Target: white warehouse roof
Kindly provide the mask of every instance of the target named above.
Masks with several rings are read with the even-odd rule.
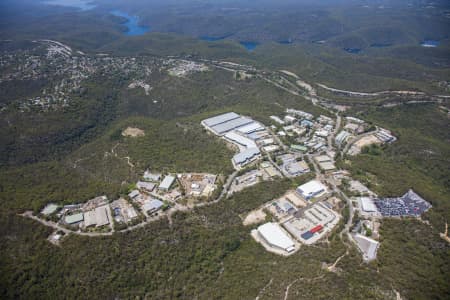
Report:
[[[239,128],[238,130],[239,132],[247,134],[258,131],[263,130],[264,128],[261,124],[257,122],[254,122]]]
[[[377,209],[371,198],[367,197],[361,197],[360,199],[362,207],[362,210],[366,212],[377,212]]]
[[[370,238],[367,237],[360,234],[355,234],[354,238],[357,243],[358,247],[361,251],[363,254],[363,259],[366,261],[370,261],[375,259],[377,254],[377,251],[379,246],[379,242]]]
[[[295,246],[294,243],[288,235],[282,231],[278,224],[269,222],[258,227],[258,231],[261,236],[271,245],[279,248],[289,252],[293,251]]]
[[[253,120],[248,118],[243,117],[240,117],[233,119],[216,125],[211,127],[211,128],[216,134],[221,135],[236,128],[241,127],[248,124],[253,122]]]
[[[250,139],[236,133],[236,132],[233,131],[226,134],[225,133],[225,138],[226,138],[231,141],[236,143],[247,148],[256,148],[257,146],[254,141]]]
[[[302,194],[302,196],[308,199],[317,195],[325,191],[326,191],[326,187],[320,182],[316,180],[312,180],[302,185],[297,188],[297,191]]]
[[[210,127],[219,124],[235,119],[239,117],[239,115],[233,112],[229,112],[229,113],[222,114],[217,116],[206,119],[202,121],[203,124]]]
[[[159,189],[163,189],[168,190],[175,180],[175,177],[170,175],[169,175],[167,176],[166,176],[159,186]]]

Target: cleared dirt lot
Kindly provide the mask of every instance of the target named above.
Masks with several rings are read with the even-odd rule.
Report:
[[[250,212],[244,220],[243,223],[246,227],[248,225],[260,223],[264,221],[266,216],[262,209],[258,209],[260,210]]]
[[[144,136],[145,134],[146,133],[142,130],[138,128],[131,127],[127,127],[122,133],[123,136],[127,136],[134,137]]]

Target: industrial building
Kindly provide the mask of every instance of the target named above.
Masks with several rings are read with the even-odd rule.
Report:
[[[131,198],[129,199],[133,199],[139,196],[140,194],[139,190],[133,190],[127,195]]]
[[[58,205],[51,203],[49,204],[47,204],[43,210],[42,209],[41,214],[45,215],[47,216],[52,214],[57,211],[58,207]]]
[[[110,221],[109,220],[107,209],[109,209],[108,205],[104,205],[91,210],[84,213],[84,226],[87,227],[93,226],[100,227],[106,225],[108,225]]]
[[[168,191],[174,182],[175,181],[175,177],[170,175],[167,175],[161,183],[158,188],[159,190],[164,191]]]
[[[332,230],[339,220],[339,216],[326,206],[324,202],[315,204],[303,211],[298,211],[295,215],[296,217],[284,222],[283,225],[289,233],[293,235],[296,239],[306,244],[311,244],[323,237],[323,235]]]
[[[236,119],[240,117],[239,115],[233,112],[229,112],[229,113],[222,114],[208,119],[206,119],[201,122],[203,126],[210,127],[227,122],[231,120]]]
[[[300,126],[305,127],[311,128],[314,127],[314,123],[311,121],[307,119],[303,119],[305,120],[300,121]]]
[[[291,147],[291,151],[292,150],[305,153],[306,151],[307,153],[308,148],[304,146],[300,145],[291,144],[290,149]]]
[[[336,136],[335,141],[338,146],[340,146],[344,143],[348,141],[348,140],[351,136],[350,133],[344,130],[343,130]]]
[[[360,126],[360,125],[352,123],[349,123],[345,125],[344,128],[345,129],[350,131],[354,133],[357,132],[357,131]]]
[[[137,181],[136,187],[141,190],[143,190],[148,192],[152,192],[155,188],[156,185],[154,183],[148,182],[139,181],[138,183]]]
[[[259,234],[264,240],[266,242],[271,246],[285,251],[289,253],[295,250],[295,245],[291,238],[282,230],[278,224],[274,223],[266,223],[266,224],[259,226],[257,230]]]
[[[354,234],[354,239],[360,251],[362,252],[364,261],[368,262],[372,260],[376,259],[377,251],[379,247],[379,242],[360,234]]]
[[[329,156],[325,155],[319,155],[321,156],[314,157],[314,159],[318,164],[320,168],[321,169],[326,172],[330,172],[336,170],[336,167]]]
[[[260,157],[260,152],[258,148],[249,148],[239,153],[235,155],[234,155],[232,160],[234,165],[237,167],[242,167],[250,163]]]
[[[232,159],[233,165],[238,169],[246,165],[260,157],[260,151],[255,141],[267,136],[268,132],[264,130],[266,128],[261,124],[251,119],[252,118],[243,117],[233,112],[230,112],[204,120],[200,123],[205,127],[217,135],[225,137],[224,139],[238,146],[240,153],[236,154]]]
[[[239,134],[234,131],[233,131],[226,133],[224,137],[228,140],[242,147],[247,148],[257,148],[257,147],[256,143],[252,140]]]
[[[396,137],[392,135],[390,131],[385,129],[380,129],[379,131],[375,133],[375,135],[378,139],[384,143],[391,143],[395,141],[396,141]]]
[[[259,123],[254,121],[254,122],[251,123],[242,127],[238,128],[237,131],[243,134],[249,134],[264,130],[266,128]]]
[[[270,120],[271,119],[276,122],[276,123],[280,125],[284,125],[286,123],[277,116],[270,116]]]
[[[372,199],[369,197],[360,197],[358,198],[358,202],[360,209],[361,215],[366,216],[378,216],[379,214],[378,210]]]
[[[144,172],[143,178],[148,181],[158,182],[161,178],[161,174],[159,173],[152,173],[148,170]]]
[[[303,118],[308,119],[313,119],[313,115],[309,113],[300,110],[292,109],[288,109],[290,108],[286,109],[286,113]]]
[[[163,202],[157,199],[152,199],[152,200],[145,202],[143,206],[142,207],[145,212],[149,214],[151,214],[159,210],[164,204]]]
[[[83,213],[76,213],[76,214],[65,216],[64,221],[67,224],[72,225],[80,222],[84,220]]]
[[[310,200],[313,198],[320,198],[327,193],[327,189],[325,185],[324,185],[320,182],[316,180],[312,180],[302,185],[297,188],[297,192],[306,200]]]
[[[308,164],[304,161],[297,161],[286,164],[284,167],[290,176],[297,176],[306,173],[310,171]]]
[[[228,121],[214,126],[210,127],[213,132],[218,135],[222,135],[230,131],[249,124],[254,122],[252,119],[244,117],[239,117],[239,118]]]

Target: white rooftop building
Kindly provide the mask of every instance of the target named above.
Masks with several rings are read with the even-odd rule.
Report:
[[[270,120],[271,119],[277,123],[281,125],[283,125],[286,123],[277,116],[270,116]]]
[[[202,124],[206,126],[211,127],[228,121],[239,118],[239,115],[233,112],[229,112],[229,113],[222,114],[217,116],[206,119],[202,121]]]
[[[366,212],[377,212],[377,209],[374,203],[371,198],[367,197],[362,197],[360,198],[361,206],[362,210]]]
[[[379,242],[360,234],[356,234],[354,237],[359,249],[362,253],[363,255],[363,259],[367,262],[376,259],[377,251],[379,246]]]
[[[148,171],[145,171],[143,176],[145,180],[154,181],[159,181],[161,177],[161,174],[159,173],[151,173],[151,172],[147,170]]]
[[[295,245],[291,238],[282,230],[278,224],[274,223],[267,223],[258,227],[258,233],[270,246],[278,248],[283,250],[289,253],[295,250]]]
[[[167,175],[169,176],[166,176],[159,186],[158,189],[167,191],[167,189],[168,191],[175,180],[175,177],[171,175]]]
[[[305,199],[308,200],[326,192],[326,186],[324,185],[319,181],[315,180],[312,180],[300,186],[297,188],[297,192]]]
[[[264,128],[261,124],[257,122],[252,122],[254,123],[251,123],[242,127],[238,128],[237,131],[244,134],[248,134],[259,131],[264,130]]]
[[[226,139],[239,145],[246,148],[256,148],[257,146],[254,141],[237,133],[233,131],[226,133],[225,136]]]

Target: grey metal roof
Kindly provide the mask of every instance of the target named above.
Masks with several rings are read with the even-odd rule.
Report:
[[[226,122],[239,117],[239,115],[233,112],[229,112],[229,113],[222,114],[214,117],[203,120],[203,124],[210,127]]]
[[[240,118],[233,119],[229,121],[222,123],[212,127],[210,128],[217,134],[221,134],[225,133],[229,131],[248,124],[253,122],[253,120],[248,118],[242,117],[238,117]]]
[[[161,200],[154,199],[144,204],[144,209],[147,211],[151,211],[160,209],[163,205],[163,202],[159,201]]]
[[[233,161],[237,164],[241,164],[246,162],[246,161],[251,159],[255,156],[259,154],[260,154],[260,152],[258,148],[249,148],[244,151],[237,154],[233,157]]]

